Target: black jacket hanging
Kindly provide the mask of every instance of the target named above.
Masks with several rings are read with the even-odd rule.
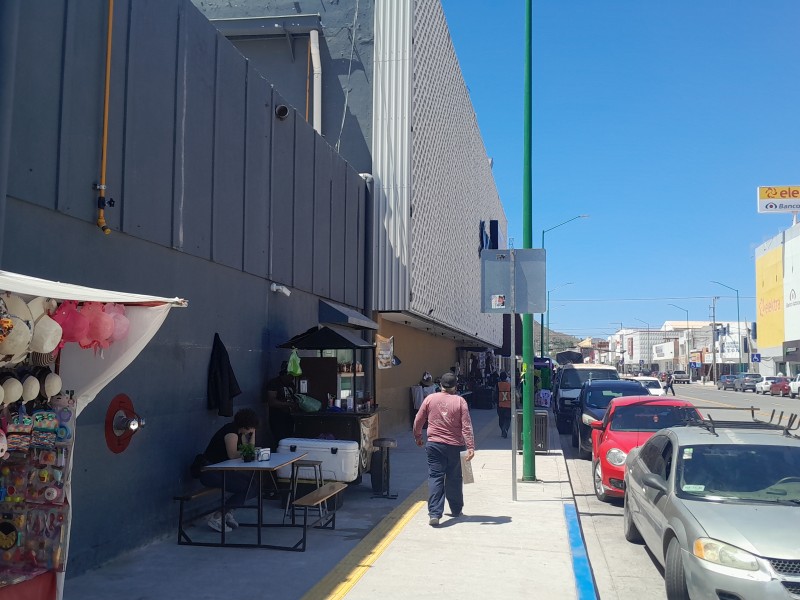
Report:
[[[209,410],[218,409],[219,416],[233,417],[233,398],[242,393],[230,363],[228,353],[218,334],[215,333],[209,365],[208,374],[207,397],[207,406]]]

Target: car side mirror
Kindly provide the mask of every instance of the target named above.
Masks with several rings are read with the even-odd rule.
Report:
[[[599,420],[594,420],[596,421],[591,421],[589,425],[593,429],[598,430],[602,430],[603,428],[603,422]]]
[[[645,486],[658,490],[666,494],[668,493],[668,487],[666,482],[663,478],[656,474],[648,473],[643,476],[642,481]]]

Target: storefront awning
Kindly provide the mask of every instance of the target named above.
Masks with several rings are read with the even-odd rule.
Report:
[[[330,349],[374,349],[374,344],[364,340],[355,331],[333,326],[319,326],[311,328],[307,331],[292,338],[277,347],[282,348],[288,348],[321,350]]]
[[[348,307],[324,300],[319,300],[318,319],[319,323],[323,325],[333,325],[363,329],[378,330],[378,324],[364,315]]]

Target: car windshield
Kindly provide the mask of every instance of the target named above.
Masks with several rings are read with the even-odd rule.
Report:
[[[621,384],[615,385],[609,384],[608,387],[601,387],[588,389],[585,403],[588,407],[599,408],[603,409],[608,407],[609,403],[615,398],[623,396],[628,396],[649,395],[649,392],[642,388],[640,384],[637,383],[633,385],[627,385]]]
[[[607,369],[566,369],[563,373],[560,385],[561,389],[579,389],[586,382],[590,380],[618,380],[619,376],[615,370]]]
[[[679,449],[679,457],[676,488],[678,495],[684,498],[720,501],[770,502],[800,505],[800,447],[744,444],[730,445],[704,445],[686,446]]]
[[[647,388],[652,389],[661,389],[661,384],[657,381],[652,380],[650,381],[642,381],[641,384]]]
[[[620,406],[616,408],[610,422],[610,429],[614,431],[645,431],[654,432],[664,428],[684,424],[686,410],[693,410],[683,406],[647,405],[638,405]]]

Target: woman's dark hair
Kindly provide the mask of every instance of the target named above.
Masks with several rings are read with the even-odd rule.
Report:
[[[242,429],[257,428],[259,424],[259,418],[255,411],[246,407],[245,409],[241,409],[235,414],[233,422],[238,429]]]

